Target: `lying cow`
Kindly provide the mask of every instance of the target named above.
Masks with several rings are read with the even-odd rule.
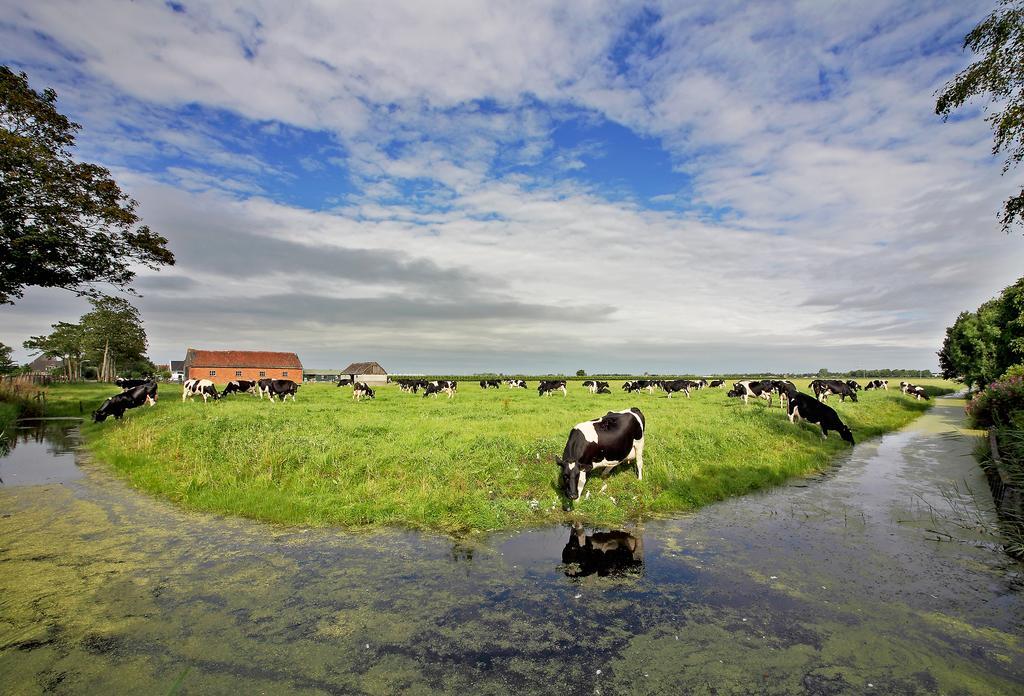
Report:
[[[825,401],[831,395],[838,395],[841,401],[845,401],[848,396],[853,402],[857,402],[857,397],[856,392],[845,383],[839,380],[823,380],[819,379],[811,382],[810,386],[816,397],[820,401]]]
[[[872,380],[864,387],[865,391],[873,389],[881,389],[888,390],[888,380]]]
[[[585,577],[596,573],[600,577],[625,574],[642,570],[643,566],[643,539],[627,532],[618,530],[586,534],[582,526],[577,523],[570,532],[569,539],[562,552],[562,562],[564,566],[564,573],[569,577]]]
[[[182,402],[197,395],[202,395],[205,404],[210,397],[215,400],[220,398],[213,382],[207,379],[191,379],[186,381],[183,385]]]
[[[375,394],[374,390],[364,383],[356,382],[353,386],[353,399],[358,401],[364,398],[375,399]]]
[[[566,381],[562,380],[545,380],[540,382],[538,389],[538,396],[548,396],[557,391],[562,391],[564,398],[567,394],[567,390]]]
[[[110,416],[114,416],[117,421],[121,419],[126,410],[139,407],[146,403],[151,407],[156,404],[158,386],[155,382],[147,381],[140,385],[127,389],[120,393],[105,400],[99,408],[92,413],[93,421],[97,423],[102,422]]]
[[[347,386],[352,384],[353,380],[351,378],[345,377],[343,378],[339,378],[335,385],[337,387]]]
[[[555,461],[560,466],[564,493],[571,500],[579,500],[589,474],[596,468],[606,473],[619,464],[634,459],[636,463],[638,480],[642,480],[644,438],[645,432],[645,418],[639,409],[634,407],[624,411],[607,413],[604,417],[576,424],[571,430],[561,458],[556,456]]]
[[[833,430],[839,433],[842,439],[853,445],[854,441],[851,431],[839,418],[835,410],[807,394],[797,392],[789,400],[788,410],[790,421],[795,423],[799,418],[820,425],[823,439],[827,438],[829,430]]]
[[[436,398],[439,393],[447,393],[449,399],[453,398],[457,390],[457,382],[448,380],[437,380],[427,383],[424,393],[424,398],[432,395]]]
[[[285,379],[279,379],[263,378],[258,381],[256,387],[259,396],[262,399],[265,394],[273,404],[275,397],[284,402],[290,395],[294,403],[296,399],[296,394],[300,385],[291,380]]]
[[[772,399],[772,394],[774,387],[770,380],[742,380],[734,383],[733,389],[727,392],[727,396],[733,398],[742,398],[745,405],[748,403],[748,398],[757,398],[766,399],[770,408]]]
[[[233,393],[249,393],[256,394],[257,382],[250,380],[233,380],[228,382],[221,394],[221,397],[227,396]]]
[[[500,380],[480,380],[480,387],[483,389],[491,388],[500,389]]]
[[[520,379],[511,379],[506,381],[509,388],[515,388],[528,389],[527,381]]]

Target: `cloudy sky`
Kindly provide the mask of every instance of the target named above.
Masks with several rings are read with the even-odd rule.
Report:
[[[353,360],[378,360],[393,372],[612,370],[694,372],[932,366],[946,325],[1024,273],[1024,239],[999,232],[995,213],[1019,177],[1001,175],[981,113],[968,109],[946,124],[934,115],[935,91],[971,59],[960,48],[963,35],[993,7],[995,0],[907,0],[630,3],[626,2],[244,2],[0,2],[0,61],[27,72],[34,88],[55,87],[61,109],[83,125],[78,154],[107,166],[134,197],[146,222],[168,238],[179,263],[158,273],[140,272],[137,287],[155,361],[182,358],[187,347],[295,350],[307,367],[341,367]],[[83,313],[87,305],[66,292],[35,290],[0,312],[0,341],[12,345]]]

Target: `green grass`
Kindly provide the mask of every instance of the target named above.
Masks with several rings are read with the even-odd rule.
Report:
[[[481,390],[476,383],[462,383],[456,399],[420,397],[389,386],[378,389],[376,401],[353,402],[350,388],[309,384],[300,389],[297,403],[273,404],[245,394],[210,403],[180,401],[180,387],[161,384],[159,405],[129,411],[124,420],[82,426],[89,450],[139,488],[192,508],[285,523],[353,526],[397,525],[456,533],[526,526],[568,518],[612,526],[625,520],[682,512],[822,469],[833,455],[849,448],[835,433],[825,442],[816,426],[792,426],[781,409],[727,398],[722,389],[707,389],[691,397],[623,393],[616,382],[613,395],[595,396],[572,384],[568,396],[537,397],[536,390]],[[647,417],[644,481],[637,481],[634,467],[620,467],[605,481],[588,482],[589,499],[577,501],[570,512],[564,511],[554,454],[561,454],[569,429],[578,422],[635,404]],[[830,399],[859,442],[901,427],[929,407],[894,390],[862,393],[858,404]],[[81,400],[86,415],[117,388],[100,385],[70,385],[50,388],[49,409],[75,415]],[[917,380],[941,394],[952,384]]]

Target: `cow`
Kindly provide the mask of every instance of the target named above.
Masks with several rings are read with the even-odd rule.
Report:
[[[154,381],[146,381],[140,385],[127,389],[105,400],[92,414],[93,422],[98,423],[105,421],[109,416],[114,416],[117,421],[121,419],[126,410],[147,404],[151,407],[156,404],[158,384]]]
[[[565,380],[542,380],[538,387],[538,396],[549,396],[556,391],[562,391],[563,397],[567,396],[567,388]]]
[[[819,379],[811,382],[810,386],[816,397],[820,401],[825,401],[831,395],[836,395],[840,396],[841,401],[845,401],[848,396],[853,402],[857,402],[857,396],[855,391],[849,387],[846,383],[839,380],[823,380]]]
[[[131,379],[119,377],[114,380],[114,384],[119,387],[124,391],[143,385],[152,381],[150,378],[140,379]]]
[[[403,379],[397,379],[397,383],[402,391],[416,394],[420,388],[425,388],[427,383],[423,380]]]
[[[693,388],[699,390],[704,388],[708,386],[708,380],[702,378],[692,382],[694,386],[690,388]]]
[[[277,396],[283,403],[290,395],[294,403],[296,399],[296,394],[300,385],[291,380],[285,379],[279,379],[263,378],[258,381],[256,388],[261,399],[266,395],[271,402],[271,404]]]
[[[233,380],[228,382],[221,394],[221,398],[233,393],[249,393],[256,394],[257,382],[249,380]]]
[[[353,399],[358,401],[364,398],[375,399],[375,394],[374,390],[364,383],[356,382],[353,385]]]
[[[563,491],[569,500],[579,500],[587,479],[594,469],[601,469],[606,475],[613,467],[630,460],[635,460],[638,480],[642,480],[645,418],[638,408],[616,412],[608,412],[605,416],[577,424],[571,429],[561,458],[556,456],[555,460],[561,470]]]
[[[632,392],[633,390],[634,381],[630,380],[626,380],[621,386],[622,389],[627,392]]]
[[[901,390],[905,393],[911,396],[914,396],[916,400],[929,400],[926,390],[923,387],[907,383],[903,387],[903,383],[901,383]]]
[[[453,398],[457,390],[457,381],[437,380],[436,381],[427,382],[424,393],[424,398],[432,395],[436,398],[439,393],[446,393],[449,399]]]
[[[854,441],[851,430],[840,419],[836,411],[829,406],[804,393],[797,392],[789,399],[788,410],[790,421],[794,423],[800,419],[806,420],[820,426],[823,439],[826,439],[830,430],[838,432],[843,439],[853,445]]]
[[[856,381],[851,379],[846,381],[846,383],[851,389],[855,391],[859,391],[864,388]]]
[[[479,384],[482,389],[492,388],[499,389],[500,387],[500,380],[480,380]]]
[[[712,380],[709,385],[711,388],[718,387],[724,388],[725,384],[725,380],[719,379],[717,380]]]
[[[213,382],[207,379],[188,379],[183,385],[182,402],[196,395],[202,395],[205,404],[210,397],[217,401],[220,397]]]
[[[520,379],[511,379],[506,381],[509,388],[515,388],[528,389],[527,381]]]
[[[633,380],[625,382],[622,386],[623,390],[631,393],[640,391],[646,389],[649,393],[653,393],[653,391],[659,384],[650,380]]]
[[[773,389],[779,398],[780,406],[783,410],[787,409],[788,402],[797,391],[795,384],[787,380],[772,380],[771,383]]]
[[[682,391],[689,399],[691,389],[700,388],[696,386],[697,383],[690,380],[682,379],[676,380],[666,380],[661,382],[661,388],[668,393],[668,398],[672,397],[673,393]]]
[[[764,399],[768,402],[768,406],[771,407],[771,395],[774,388],[770,380],[757,381],[755,380],[742,380],[734,383],[733,389],[727,392],[727,396],[734,398],[741,397],[745,405],[748,403],[748,398],[753,397]]]
[[[339,378],[335,385],[337,387],[347,386],[353,384],[353,379],[346,377],[339,377]]]
[[[611,393],[609,384],[607,381],[587,380],[582,383],[582,386],[593,394],[598,394]]]
[[[584,577],[595,574],[601,577],[624,574],[641,571],[643,567],[643,539],[624,531],[595,532],[591,534],[585,534],[583,526],[576,522],[570,532],[569,539],[562,552],[562,560],[565,575],[569,577]]]
[[[873,389],[881,389],[888,390],[888,380],[876,380],[871,381],[864,387],[865,391]]]

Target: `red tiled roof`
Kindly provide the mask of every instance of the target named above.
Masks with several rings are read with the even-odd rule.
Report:
[[[239,367],[262,368],[291,368],[302,369],[302,365],[296,353],[287,352],[249,351],[228,351],[194,350],[192,356],[191,367]]]

